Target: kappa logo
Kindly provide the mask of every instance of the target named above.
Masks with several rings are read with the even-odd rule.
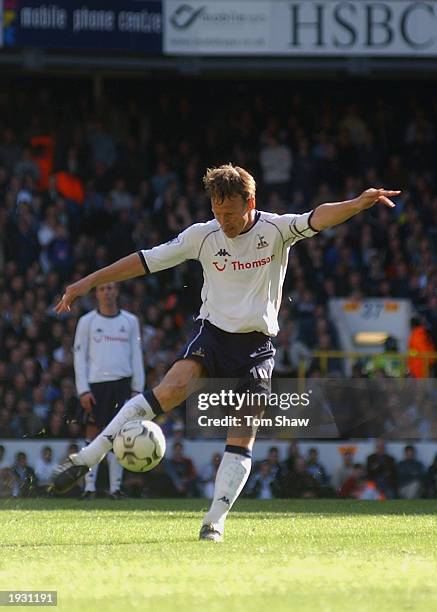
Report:
[[[200,347],[191,353],[193,356],[197,356],[202,358],[205,357],[205,354],[202,348]]]
[[[119,330],[121,333],[125,333],[126,331],[125,326],[124,328],[123,324]]]
[[[230,256],[230,252],[229,254],[226,249],[222,248],[215,254],[216,258],[218,256],[223,257]]]
[[[266,247],[270,245],[264,240],[264,236],[257,234],[258,239],[257,248],[257,249],[261,249]]]
[[[221,501],[229,506],[230,506],[230,501],[228,497],[224,496],[223,496],[217,501]]]

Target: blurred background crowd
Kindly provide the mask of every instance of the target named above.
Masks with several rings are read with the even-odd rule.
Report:
[[[210,205],[201,185],[206,167],[231,161],[250,170],[258,181],[258,208],[279,213],[308,211],[320,203],[352,198],[371,185],[403,190],[394,211],[382,206],[292,248],[280,317],[276,375],[295,376],[300,362],[305,361],[308,375],[318,376],[320,365],[311,352],[338,348],[338,341],[325,304],[331,296],[358,298],[370,296],[410,298],[416,313],[414,325],[422,330],[429,351],[437,347],[437,165],[434,153],[437,139],[437,101],[427,91],[386,84],[371,92],[368,83],[345,89],[331,83],[219,83],[191,82],[189,88],[157,81],[152,89],[131,82],[107,83],[105,96],[95,101],[86,83],[19,81],[0,92],[0,438],[44,437],[76,439],[82,434],[74,382],[72,343],[78,317],[95,306],[91,295],[75,303],[67,317],[54,317],[53,308],[65,285],[133,251],[165,242],[192,223],[211,219]],[[197,262],[189,262],[174,269],[121,284],[121,306],[137,314],[141,322],[147,387],[156,385],[189,335],[199,303],[202,274]],[[330,359],[329,372],[342,375],[342,362]],[[168,422],[167,436],[181,425],[177,414]],[[359,366],[354,375],[364,375]]]
[[[286,453],[281,458],[281,449],[275,446],[270,447],[264,459],[254,463],[251,475],[243,491],[244,496],[259,499],[288,498],[348,498],[367,500],[437,498],[437,453],[430,465],[425,465],[421,460],[414,445],[410,444],[405,445],[402,459],[397,462],[386,448],[384,440],[377,438],[374,450],[363,463],[356,461],[354,446],[340,447],[339,461],[330,474],[320,459],[317,446],[311,447],[303,454],[296,440],[291,443]],[[222,456],[215,452],[206,464],[196,468],[192,459],[185,451],[183,440],[176,435],[164,460],[149,473],[135,473],[124,470],[121,495],[112,496],[108,491],[108,471],[105,459],[100,465],[96,484],[97,492],[83,493],[83,483],[79,483],[68,495],[84,500],[106,497],[119,500],[123,497],[160,498],[174,497],[185,498],[201,497],[212,499],[216,474]],[[49,445],[41,447],[40,457],[32,464],[23,451],[8,459],[4,446],[0,444],[0,497],[29,497],[51,495],[46,491],[53,471],[57,464],[53,459],[53,451]],[[78,450],[77,444],[66,445],[66,456]]]

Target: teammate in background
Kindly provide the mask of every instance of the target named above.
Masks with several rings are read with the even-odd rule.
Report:
[[[86,439],[89,443],[104,429],[127,400],[144,390],[144,371],[139,322],[137,317],[131,313],[119,309],[117,303],[118,289],[114,282],[109,282],[96,287],[97,309],[90,312],[80,318],[77,325],[74,343],[74,362],[77,391],[81,405],[86,415]],[[123,469],[112,452],[108,452],[107,457],[109,476],[109,495],[113,500],[123,497],[120,490]],[[96,494],[96,480],[98,463],[85,476],[85,488],[81,499],[93,499]]]
[[[139,418],[152,420],[158,415],[171,410],[187,398],[189,386],[203,376],[239,378],[253,391],[266,392],[265,378],[270,378],[273,367],[274,349],[270,338],[278,333],[278,313],[281,302],[282,288],[287,268],[289,248],[302,239],[314,236],[321,230],[337,225],[378,203],[391,207],[396,206],[389,198],[401,192],[382,189],[369,189],[353,200],[322,204],[308,213],[279,215],[255,210],[255,179],[244,169],[228,164],[205,172],[204,184],[212,203],[213,220],[192,225],[168,243],[132,254],[70,285],[55,309],[57,313],[67,312],[74,299],[87,293],[95,286],[112,281],[120,281],[170,268],[189,259],[199,260],[203,269],[202,303],[194,336],[160,383],[152,390],[129,400],[99,436],[89,445],[60,465],[52,483],[56,492],[66,491],[111,449],[113,438],[126,421]],[[217,473],[214,496],[200,530],[200,539],[220,541],[223,535],[226,516],[246,483],[251,467],[251,456],[255,432],[243,434],[230,429],[221,463]]]

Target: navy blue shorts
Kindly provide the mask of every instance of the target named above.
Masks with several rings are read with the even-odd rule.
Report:
[[[187,359],[187,358],[195,360],[202,364],[210,378],[225,378],[258,381],[263,381],[262,385],[265,390],[265,382],[270,381],[274,364],[275,349],[269,336],[257,331],[245,333],[232,333],[221,330],[206,320],[196,320],[195,325],[195,330],[190,340],[175,360]],[[252,384],[250,388],[256,388],[256,384]]]
[[[198,320],[195,324],[195,331],[191,339],[176,359],[194,359],[203,365],[212,384],[212,388],[208,388],[209,382],[202,388],[202,392],[206,389],[213,392],[221,390],[221,386],[217,387],[217,382],[221,379],[232,379],[232,389],[241,393],[247,391],[265,396],[271,393],[271,377],[273,369],[275,349],[270,338],[261,332],[233,333],[226,332],[218,328],[206,320]],[[257,428],[251,425],[245,425],[244,415],[261,416],[265,408],[264,403],[251,405],[247,404],[241,408],[238,415],[242,420],[240,425],[230,425],[227,431],[228,438],[247,438],[255,436]],[[235,410],[222,406],[219,410],[226,410],[226,414],[235,416]]]
[[[96,403],[93,407],[91,413],[85,413],[86,424],[94,425],[101,430],[110,422],[124,404],[129,400],[131,393],[131,378],[125,378],[117,380],[90,384],[90,389],[94,396]]]

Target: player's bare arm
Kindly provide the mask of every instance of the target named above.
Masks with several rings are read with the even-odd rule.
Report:
[[[390,198],[398,195],[402,192],[398,190],[391,190],[370,188],[364,191],[361,195],[354,199],[341,202],[331,203],[325,203],[318,206],[314,211],[311,218],[311,225],[314,230],[322,230],[340,224],[361,212],[379,203],[391,208],[395,207],[394,203]]]
[[[69,311],[71,303],[77,298],[85,295],[95,287],[104,283],[122,281],[137,277],[145,274],[145,270],[138,253],[134,253],[121,259],[110,265],[99,270],[68,286],[67,287],[64,294],[59,302],[54,309],[57,314],[59,314]]]

